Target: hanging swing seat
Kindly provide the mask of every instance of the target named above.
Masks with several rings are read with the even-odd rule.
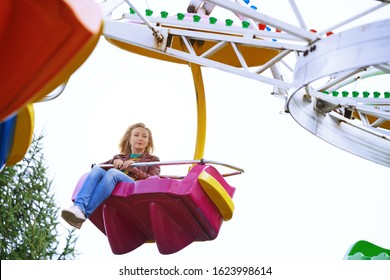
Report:
[[[1,0],[0,5],[0,54],[1,68],[3,73],[0,77],[0,91],[2,95],[2,101],[0,105],[0,121],[6,119],[28,103],[32,103],[48,94],[70,77],[87,58],[95,47],[100,37],[103,27],[103,19],[100,6],[92,0],[81,1],[77,0],[55,0],[51,1],[41,0],[17,0]]]
[[[34,109],[32,104],[28,104],[15,115],[12,116],[3,121],[0,121],[0,172],[4,166],[10,166],[15,164],[23,159],[32,141],[34,128],[34,117],[35,119]]]
[[[182,179],[176,179],[154,176],[144,180],[140,180],[133,183],[122,182],[117,184],[112,193],[93,213],[88,219],[103,233],[107,236],[113,254],[124,254],[132,251],[147,242],[155,242],[161,254],[172,254],[184,248],[195,241],[205,241],[215,239],[218,235],[222,222],[231,219],[234,209],[232,198],[236,189],[227,183],[223,176],[212,165],[198,164],[193,166],[186,176]],[[73,193],[72,199],[74,201],[88,173],[81,177]]]

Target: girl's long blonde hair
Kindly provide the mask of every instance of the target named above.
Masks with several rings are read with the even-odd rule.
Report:
[[[139,122],[132,125],[128,127],[125,133],[122,137],[119,144],[120,152],[122,154],[131,154],[132,152],[131,146],[129,142],[129,140],[133,130],[136,128],[141,127],[147,130],[147,131],[149,135],[149,141],[147,146],[145,149],[145,153],[150,154],[152,154],[154,149],[154,145],[153,140],[152,133],[150,129],[146,127],[144,123]]]

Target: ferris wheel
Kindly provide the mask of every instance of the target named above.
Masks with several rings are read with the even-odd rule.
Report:
[[[366,88],[360,90],[356,85],[359,81],[380,77],[388,80],[390,72],[390,53],[387,47],[390,42],[390,18],[349,29],[339,31],[343,26],[386,6],[389,1],[380,1],[368,9],[318,32],[307,27],[304,19],[294,1],[289,1],[292,10],[299,23],[298,27],[276,18],[261,13],[261,9],[249,0],[225,1],[227,0],[189,1],[187,11],[171,14],[165,10],[154,10],[147,2],[147,8],[143,11],[138,1],[118,1],[104,1],[105,28],[102,35],[112,44],[130,52],[170,62],[190,65],[194,82],[198,105],[198,131],[194,159],[202,158],[205,141],[206,117],[205,93],[202,76],[202,67],[209,67],[258,81],[273,86],[273,96],[286,100],[284,111],[292,116],[301,126],[320,138],[341,149],[384,166],[390,167],[390,94],[388,86],[371,92]],[[374,258],[387,257],[388,250],[364,241],[355,243],[346,255],[347,259],[359,258],[360,254],[374,254]],[[230,12],[235,18],[219,18],[212,12],[218,9]],[[113,11],[125,2],[128,10],[119,17],[113,17]]]
[[[389,82],[390,66],[390,53],[387,46],[390,42],[390,18],[344,30],[342,27],[386,6],[389,1],[380,1],[368,9],[318,32],[307,27],[304,19],[294,1],[289,1],[292,10],[299,23],[299,27],[262,13],[260,8],[249,0],[225,1],[227,0],[190,0],[186,11],[172,14],[165,10],[154,10],[147,2],[147,8],[143,11],[139,5],[139,1],[104,1],[105,28],[102,35],[112,44],[130,52],[174,63],[189,64],[192,72],[198,104],[198,130],[194,159],[201,158],[203,154],[206,124],[205,111],[205,93],[202,76],[202,67],[209,67],[258,81],[273,86],[273,96],[286,100],[284,110],[288,114],[304,128],[316,136],[337,147],[373,162],[390,167],[390,90],[388,86],[374,91],[356,86],[359,81],[380,77]],[[366,241],[358,241],[346,254],[346,259],[369,259],[382,258],[387,259],[389,251]],[[118,18],[113,17],[113,11],[124,2],[127,4],[127,11]],[[217,9],[229,11],[235,18],[218,18],[212,14]]]
[[[273,94],[285,100],[285,112],[290,114],[300,125],[315,135],[337,147],[376,163],[390,167],[390,90],[386,88],[371,91],[367,88],[358,90],[354,89],[348,90],[348,85],[355,84],[361,80],[381,76],[388,81],[390,72],[390,53],[386,47],[390,40],[390,19],[386,19],[338,32],[340,28],[350,23],[386,6],[389,1],[380,1],[371,8],[318,32],[308,28],[294,1],[288,1],[301,26],[294,26],[282,20],[261,13],[261,9],[248,0],[225,1],[227,0],[190,1],[186,12],[171,15],[166,11],[154,11],[151,7],[144,11],[137,8],[140,1],[105,1],[105,28],[102,34],[109,42],[128,51],[175,63],[187,63],[191,66],[197,91],[204,91],[202,82],[195,77],[201,77],[201,67],[210,67],[274,86]],[[127,2],[129,11],[118,19],[111,18],[112,12],[123,2]],[[235,14],[236,18],[232,19],[213,17],[213,10],[219,8]],[[272,78],[265,74],[266,70],[271,70]]]
[[[381,165],[390,166],[389,113],[390,93],[389,88],[355,88],[360,81],[375,79],[374,84],[380,76],[384,82],[389,81],[389,52],[386,47],[389,42],[389,18],[343,30],[343,27],[387,6],[389,1],[372,1],[372,7],[317,32],[308,28],[294,0],[288,1],[299,26],[293,25],[280,19],[263,14],[253,0],[211,0],[207,1],[193,0],[188,2],[187,11],[171,14],[165,10],[154,10],[147,1],[123,0],[108,0],[100,2],[100,8],[95,1],[86,2],[82,5],[76,1],[60,1],[56,4],[44,5],[27,1],[2,6],[0,11],[5,18],[17,22],[7,34],[7,21],[2,21],[0,31],[4,49],[2,60],[16,78],[6,79],[7,75],[2,75],[1,89],[4,94],[0,109],[1,144],[0,165],[12,165],[22,158],[30,143],[34,121],[33,102],[52,100],[61,93],[72,73],[85,61],[96,45],[100,35],[116,46],[131,52],[170,62],[190,65],[197,95],[205,95],[201,67],[209,67],[261,82],[274,87],[272,94],[285,100],[285,112],[289,114],[303,127],[320,138],[346,151]],[[205,127],[205,104],[198,103],[198,136],[196,144],[195,158],[200,158],[203,152]],[[9,35],[26,29],[26,21],[16,17],[43,17],[32,22],[40,31],[21,38]],[[216,10],[230,12],[231,18],[219,18],[213,15]],[[44,40],[35,39],[57,35],[50,44],[43,44]],[[12,46],[30,44],[30,48],[12,49]],[[21,6],[31,6],[33,12],[28,13]],[[12,63],[22,55],[24,63]],[[65,13],[60,14],[52,12],[64,9]],[[114,14],[117,10],[121,11],[120,17]],[[53,22],[50,26],[45,24],[45,20]],[[58,93],[48,94],[56,88]],[[40,49],[39,53],[33,54],[35,49]],[[45,63],[52,66],[42,68]],[[18,142],[14,138],[27,140]],[[127,12],[122,12],[125,5]],[[99,9],[103,9],[103,17]]]

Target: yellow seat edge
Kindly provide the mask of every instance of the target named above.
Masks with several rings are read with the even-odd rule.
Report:
[[[34,122],[35,118],[34,109],[32,104],[28,104],[28,105],[18,112],[15,127],[14,139],[12,145],[9,156],[6,162],[6,165],[9,166],[13,165],[23,159],[31,144],[34,130]]]
[[[221,214],[224,220],[227,221],[231,219],[233,215],[233,212],[235,207],[233,202],[230,196],[220,183],[212,176],[204,171],[199,175],[198,180],[203,189],[216,206]]]

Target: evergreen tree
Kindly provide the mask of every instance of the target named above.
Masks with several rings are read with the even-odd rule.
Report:
[[[47,178],[47,168],[45,167],[41,141],[44,135],[37,136],[34,135],[32,143],[23,160],[13,166],[5,167],[0,173],[0,245],[1,249],[0,256],[2,260],[36,260],[71,259],[75,257],[75,247],[77,239],[74,235],[74,229],[68,230],[64,242],[63,249],[58,253],[61,240],[57,227],[60,226],[58,219],[59,206],[57,208],[52,190],[52,180]]]

